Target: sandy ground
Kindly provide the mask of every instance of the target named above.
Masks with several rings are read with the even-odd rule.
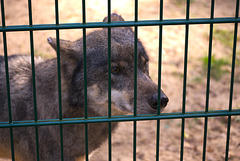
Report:
[[[181,25],[177,26],[163,26],[163,33],[162,88],[171,100],[164,112],[168,113],[173,112],[181,112],[182,109],[183,77],[185,34],[185,26]],[[205,72],[202,67],[202,57],[207,56],[208,50],[208,43],[209,25],[191,25],[189,35],[189,44],[187,82],[186,111],[204,111],[206,98],[206,79]],[[169,161],[179,160],[180,156],[181,130],[181,120],[177,119],[175,120],[161,120],[160,131],[160,160]],[[224,161],[228,118],[226,117],[218,117],[216,118],[209,118],[208,127],[207,150],[207,161]],[[193,119],[186,119],[184,139],[184,161],[190,161],[201,160],[203,148],[204,118],[195,118]],[[156,129],[157,125],[156,121],[142,121],[137,123],[137,160],[144,161],[151,161],[155,160],[156,152]],[[133,122],[120,123],[119,127],[113,135],[112,140],[112,161],[125,161],[132,160],[133,156]],[[139,27],[139,38],[143,43],[150,57],[150,74],[153,80],[157,82],[157,72],[159,35],[157,26],[151,27]],[[210,100],[209,104],[210,110],[227,110],[229,104],[230,72],[226,72],[220,80],[211,79],[210,96]],[[28,15],[27,0],[5,0],[6,25],[28,25],[29,21]],[[54,0],[32,0],[33,16],[33,24],[51,24],[55,23]],[[60,23],[78,23],[82,21],[82,11],[81,1],[75,0],[59,0]],[[7,34],[8,48],[8,55],[21,53],[30,54],[29,32],[12,32]],[[46,42],[47,37],[56,37],[55,31],[34,31],[34,45],[35,55],[40,56],[47,59],[56,56],[53,50]],[[232,121],[229,152],[229,161],[240,161],[240,116],[232,116]],[[107,14],[107,1],[93,0],[86,1],[87,18],[87,22],[100,22]],[[139,0],[139,20],[152,20],[159,19],[159,0]],[[178,19],[185,18],[185,0],[164,0],[164,19]],[[134,20],[134,0],[120,0],[122,1],[112,0],[112,12],[116,12],[127,20]],[[208,18],[210,14],[210,0],[202,0],[200,1],[192,0],[190,8],[190,18]],[[233,17],[235,14],[235,0],[216,0],[215,7],[215,17]],[[232,52],[231,47],[227,47],[217,39],[214,38],[213,45],[213,54],[217,58],[222,58],[231,60]],[[240,64],[236,64],[236,69],[233,97],[233,109],[240,109]],[[104,161],[108,160],[108,147],[106,143],[94,153],[90,160],[93,161]],[[82,36],[82,30],[60,30],[60,37],[63,39],[76,40]],[[219,25],[214,25],[214,28],[233,31],[234,24],[221,24]],[[240,49],[238,40],[237,51],[237,59],[240,63]],[[231,67],[225,66],[226,70],[231,71]],[[0,44],[0,50],[3,54],[3,48]],[[0,42],[2,45],[2,36],[0,36]],[[90,32],[94,29],[87,29]]]

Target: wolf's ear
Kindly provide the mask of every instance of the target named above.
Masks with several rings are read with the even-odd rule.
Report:
[[[67,75],[65,76],[71,77],[72,74],[77,65],[81,59],[81,55],[79,49],[77,50],[75,43],[71,41],[65,40],[60,39],[59,41],[60,49],[60,53],[61,67],[61,71],[64,72],[62,73]],[[57,51],[57,40],[54,38],[49,37],[48,40],[47,38],[49,44]]]
[[[116,21],[125,21],[121,16],[115,13],[112,13],[111,16],[111,22]],[[133,30],[129,27],[115,27],[112,29],[121,29],[121,31],[125,32],[129,32],[130,30],[130,33],[133,33]],[[104,22],[108,22],[108,16],[104,18],[103,21]]]
[[[111,21],[125,21],[121,16],[115,13],[112,13],[111,16]],[[108,22],[108,16],[104,18],[103,21],[104,22]]]

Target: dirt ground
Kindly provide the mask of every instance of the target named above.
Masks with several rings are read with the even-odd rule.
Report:
[[[168,96],[171,101],[163,113],[181,112],[182,108],[183,79],[185,32],[185,25],[164,26],[163,30],[162,83],[162,88]],[[188,65],[187,82],[186,111],[204,111],[206,102],[206,72],[203,67],[203,58],[207,56],[208,52],[208,46],[209,25],[191,25],[189,33]],[[216,36],[214,31],[213,48],[213,54],[217,60],[224,59],[230,62],[223,65],[224,71],[222,75],[219,79],[211,78],[209,110],[227,110],[229,103],[230,75],[231,67],[232,47],[227,45]],[[180,156],[181,132],[181,119],[173,120],[161,120],[160,131],[160,160],[169,161],[179,160]],[[225,153],[228,117],[218,117],[216,118],[209,118],[208,127],[206,156],[208,161],[223,161],[225,157]],[[202,160],[204,124],[204,118],[195,118],[193,119],[186,119],[185,123],[184,146],[184,160],[189,161]],[[142,121],[137,123],[137,160],[142,161],[151,161],[155,160],[156,152],[156,133],[157,121]],[[133,122],[125,122],[120,124],[118,128],[112,137],[112,161],[130,161],[133,157]],[[150,27],[139,27],[139,38],[143,43],[150,57],[150,75],[156,83],[158,79],[157,73],[159,37],[159,27],[154,26]],[[28,4],[27,0],[5,0],[6,25],[28,25],[29,21],[28,12]],[[51,24],[55,23],[54,0],[32,0],[33,20],[33,24]],[[59,0],[60,23],[78,23],[82,21],[82,10],[81,1],[77,0]],[[8,54],[30,54],[30,49],[29,32],[12,32],[7,34]],[[35,55],[47,58],[55,57],[55,52],[47,43],[46,39],[49,37],[56,37],[56,33],[53,31],[34,31],[34,47]],[[240,116],[233,116],[232,119],[229,153],[229,161],[240,161]],[[100,22],[107,14],[107,1],[93,0],[86,0],[87,22]],[[185,18],[186,9],[185,0],[164,0],[164,19],[180,19]],[[139,20],[155,20],[159,19],[159,0],[139,0]],[[112,11],[119,14],[128,21],[134,20],[134,0],[112,0]],[[240,109],[240,45],[239,26],[238,33],[237,55],[233,96],[233,109]],[[210,14],[210,0],[191,0],[190,13],[190,18],[209,18]],[[235,0],[215,0],[215,17],[235,17]],[[108,160],[108,145],[106,143],[92,155],[90,161],[104,161]],[[82,36],[82,30],[60,30],[60,37],[63,39],[76,40]],[[228,35],[233,32],[234,24],[219,24],[214,26],[215,30],[227,31]],[[3,56],[2,35],[0,37],[0,50]],[[233,40],[233,36],[231,36],[230,45]],[[86,31],[91,32],[93,28]]]

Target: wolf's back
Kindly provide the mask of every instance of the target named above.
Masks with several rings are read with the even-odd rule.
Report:
[[[32,91],[31,86],[32,80],[31,62],[31,58],[30,56],[22,55],[10,55],[12,56],[8,56],[8,69],[10,93],[11,110],[13,118],[13,120],[21,120],[28,119],[25,117],[27,117],[26,113],[23,112],[27,110],[27,106],[31,106],[32,104],[32,97],[31,93]],[[9,117],[8,110],[8,102],[7,91],[6,76],[4,56],[0,56],[0,112],[0,121],[7,121],[9,120],[8,115]],[[36,64],[37,64],[39,60],[37,58],[36,60]]]
[[[5,93],[4,88],[5,90],[4,85],[6,83],[2,82],[5,80],[3,80],[5,76],[3,69],[4,63],[4,57],[2,56],[0,56],[0,112],[1,110],[0,115],[0,121],[5,121],[7,120],[2,120],[4,116],[4,109],[3,109],[6,99],[6,91]]]

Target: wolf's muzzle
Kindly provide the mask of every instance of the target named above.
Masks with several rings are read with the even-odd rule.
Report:
[[[149,102],[148,102],[151,107],[151,108],[156,109],[157,109],[158,101],[158,94],[157,93],[153,95],[149,100]],[[160,108],[162,108],[166,107],[169,100],[167,96],[162,92],[161,93],[160,104]]]

